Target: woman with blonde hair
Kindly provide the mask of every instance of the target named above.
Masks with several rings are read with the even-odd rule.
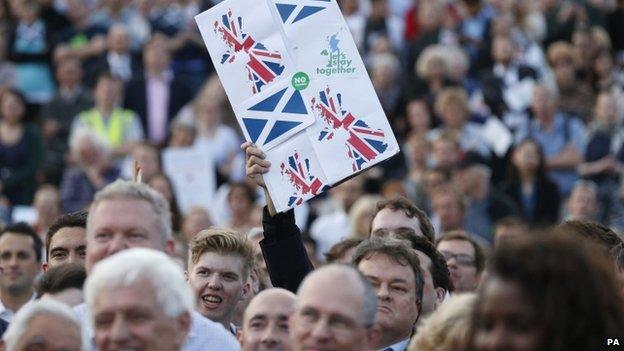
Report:
[[[469,342],[469,325],[474,308],[476,299],[476,294],[472,293],[453,295],[432,314],[427,318],[423,320],[407,351],[461,351],[466,350]]]
[[[372,195],[366,195],[359,198],[352,206],[349,212],[349,219],[351,230],[350,238],[363,239],[368,239],[370,232],[370,226],[374,215],[376,211],[376,205],[378,201],[382,199],[380,196]]]

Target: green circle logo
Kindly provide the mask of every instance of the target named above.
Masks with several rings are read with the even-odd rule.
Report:
[[[292,78],[292,86],[297,90],[303,90],[307,88],[310,82],[310,80],[307,74],[303,72],[297,72]]]

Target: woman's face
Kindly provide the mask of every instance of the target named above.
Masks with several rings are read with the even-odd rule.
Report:
[[[538,148],[536,144],[529,142],[527,142],[520,145],[516,150],[513,158],[514,166],[518,168],[518,170],[523,171],[528,171],[535,172],[539,166],[540,158]]]
[[[25,111],[25,107],[23,103],[19,97],[11,93],[6,93],[6,95],[2,98],[1,102],[0,109],[1,114],[4,121],[14,123],[19,122],[22,118]]]
[[[234,214],[242,215],[243,214],[249,214],[253,203],[249,201],[246,192],[243,188],[239,187],[232,188],[228,197],[229,204],[231,209]]]
[[[424,101],[415,100],[409,103],[407,107],[407,119],[410,126],[412,130],[417,131],[423,131],[425,132],[429,130],[431,125],[431,116],[428,107]]]
[[[597,101],[595,115],[597,120],[606,125],[611,124],[615,122],[617,118],[617,107],[615,99],[612,95],[600,95]]]
[[[201,123],[212,125],[221,121],[222,112],[218,104],[210,101],[201,101],[196,107],[196,122]]]
[[[513,281],[493,277],[485,282],[479,294],[479,298],[476,308],[476,316],[472,341],[472,349],[476,351],[496,351],[500,350],[511,351],[533,351],[542,349],[544,335],[542,329],[536,309],[526,297],[524,292],[520,285]]]
[[[427,78],[428,80],[439,79],[443,79],[445,74],[445,63],[442,58],[435,58],[430,61],[428,65],[426,70],[427,72]]]
[[[442,108],[440,112],[441,118],[446,126],[450,128],[460,128],[464,123],[466,119],[466,111],[465,107],[457,103],[449,103]]]

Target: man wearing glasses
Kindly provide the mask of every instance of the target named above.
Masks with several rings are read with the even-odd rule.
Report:
[[[474,240],[464,231],[451,231],[443,235],[438,239],[436,247],[446,260],[447,265],[450,272],[452,282],[457,293],[476,291],[484,266],[485,260],[483,251],[479,244]]]

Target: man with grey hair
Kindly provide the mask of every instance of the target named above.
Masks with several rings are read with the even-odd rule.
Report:
[[[152,249],[163,252],[171,256],[174,251],[171,226],[171,214],[168,203],[164,197],[156,191],[143,184],[118,180],[97,193],[90,209],[87,221],[87,245],[85,266],[89,275],[96,263],[123,250],[140,247]],[[220,325],[209,320],[194,311],[191,315],[190,332],[182,350],[212,350],[219,351],[240,350],[234,337]],[[83,304],[74,308],[85,326],[90,324],[87,315],[87,306]],[[88,336],[93,336],[93,329],[87,328]]]
[[[123,349],[170,350],[180,350],[190,329],[191,314],[194,306],[193,292],[185,282],[183,272],[179,266],[164,253],[144,248],[133,248],[104,259],[93,267],[84,287],[86,301],[94,328],[96,348],[101,351]]]
[[[373,290],[369,282],[356,270],[351,266],[336,264],[331,264],[318,269],[312,272],[304,279],[299,288],[294,312],[289,321],[292,349],[298,351],[313,349],[329,351],[369,351],[374,350],[380,336],[379,331],[375,326],[375,315],[377,308],[377,301]]]
[[[408,345],[416,323],[419,319],[422,307],[424,280],[418,256],[415,250],[411,249],[406,241],[389,238],[373,238],[358,245],[352,262],[357,268],[370,282],[376,292],[378,301],[376,320],[376,324],[382,334],[378,343],[374,345],[378,350],[389,351],[405,351]]]
[[[80,325],[69,307],[61,303],[47,299],[37,301],[24,306],[16,315],[13,321],[3,336],[2,342],[5,350],[9,351],[20,350],[54,350],[77,351],[83,350],[82,338]]]
[[[519,126],[516,132],[516,145],[528,138],[536,140],[543,150],[548,176],[557,184],[560,193],[564,198],[570,193],[575,182],[578,178],[577,167],[581,164],[586,145],[586,138],[583,124],[579,119],[558,109],[558,92],[543,83],[534,87],[531,111],[534,118],[526,118],[525,123]]]

